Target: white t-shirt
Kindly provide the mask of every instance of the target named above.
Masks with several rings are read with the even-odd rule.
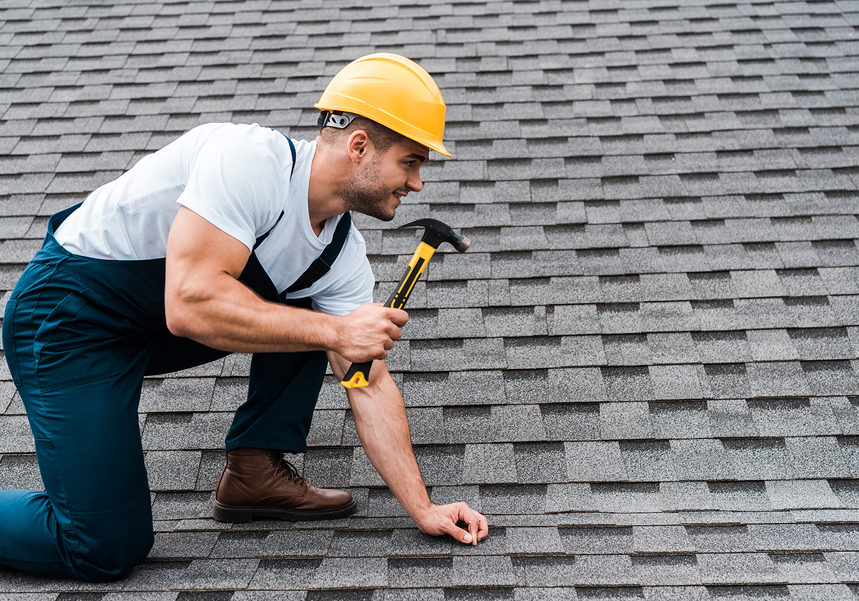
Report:
[[[117,179],[95,190],[60,226],[54,236],[63,247],[75,254],[101,259],[134,260],[165,258],[168,232],[181,204],[252,249],[256,239],[271,229],[269,236],[256,250],[257,258],[279,292],[291,286],[330,242],[340,216],[327,220],[318,238],[311,228],[308,205],[308,185],[316,142],[294,141],[296,152],[295,170],[291,178],[292,158],[288,142],[280,132],[258,126],[215,123],[196,127],[160,150],[145,157]],[[373,298],[374,279],[366,254],[365,240],[352,224],[345,243],[331,270],[311,287],[285,296],[289,298],[312,297],[314,309],[343,316]]]

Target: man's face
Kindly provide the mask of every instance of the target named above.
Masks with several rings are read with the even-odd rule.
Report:
[[[392,220],[401,201],[410,191],[419,192],[423,187],[419,172],[421,165],[428,159],[428,149],[410,139],[393,144],[384,154],[374,148],[372,156],[361,167],[356,176],[342,192],[348,210],[353,210],[386,221]]]

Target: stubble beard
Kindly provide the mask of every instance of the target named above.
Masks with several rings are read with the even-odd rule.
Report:
[[[393,219],[396,211],[388,208],[388,204],[392,191],[385,187],[383,183],[379,183],[381,171],[379,167],[378,161],[375,157],[367,169],[358,177],[346,184],[341,192],[342,198],[344,199],[347,210],[354,211],[370,216],[383,221],[389,221]]]

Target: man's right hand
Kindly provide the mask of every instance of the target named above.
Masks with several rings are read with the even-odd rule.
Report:
[[[378,303],[365,303],[343,318],[339,330],[337,347],[333,349],[346,359],[354,363],[385,359],[397,340],[402,337],[401,329],[408,320],[408,313],[403,310],[386,307]]]

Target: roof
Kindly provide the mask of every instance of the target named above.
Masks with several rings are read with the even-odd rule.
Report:
[[[313,104],[329,78],[347,61],[372,51],[393,51],[412,57],[436,78],[448,105],[447,146],[455,158],[432,161],[422,169],[426,185],[388,225],[357,215],[383,300],[391,291],[420,235],[394,226],[430,214],[471,237],[473,247],[462,256],[442,246],[409,301],[411,320],[389,363],[405,395],[418,460],[435,502],[465,500],[490,517],[491,536],[475,549],[419,534],[370,465],[359,444],[344,393],[329,376],[323,388],[305,456],[292,457],[314,484],[349,488],[361,504],[356,516],[332,522],[220,524],[209,517],[231,413],[243,400],[249,357],[241,355],[144,383],[139,414],[157,533],[151,557],[123,582],[89,585],[0,569],[0,600],[110,599],[199,600],[445,599],[849,600],[859,597],[859,260],[859,6],[849,1],[541,1],[390,3],[247,0],[193,2],[7,1],[0,11],[0,306],[45,235],[46,219],[197,124],[212,121],[258,122],[306,139],[315,136]],[[0,488],[41,488],[28,423],[4,362],[0,367]]]

